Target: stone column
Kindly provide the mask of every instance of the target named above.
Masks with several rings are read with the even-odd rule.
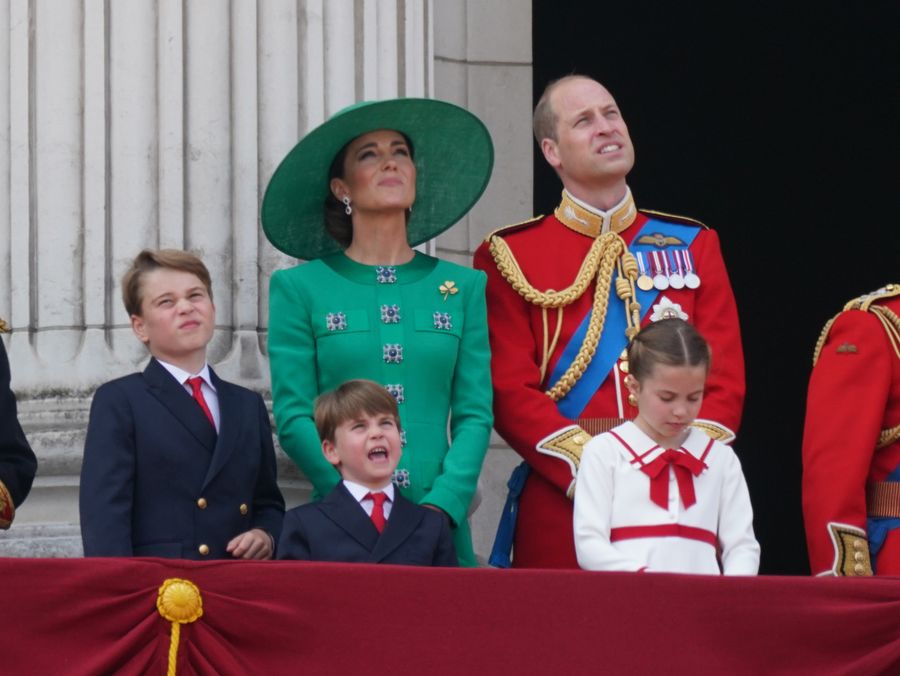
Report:
[[[265,344],[268,278],[274,269],[295,263],[269,247],[257,223],[261,195],[278,161],[306,131],[356,99],[432,94],[432,0],[114,0],[7,0],[0,4],[0,129],[9,131],[0,135],[0,316],[13,327],[7,341],[22,422],[41,462],[37,480],[11,531],[0,536],[0,554],[78,555],[77,492],[84,433],[92,390],[101,382],[143,368],[147,353],[133,335],[120,299],[118,282],[129,261],[143,247],[189,248],[202,256],[212,272],[218,324],[209,359],[223,376],[266,393],[269,386]],[[283,456],[280,467],[286,496],[293,505],[306,497],[309,486]]]
[[[434,96],[466,107],[481,118],[490,130],[495,145],[495,163],[491,181],[483,197],[463,221],[436,238],[436,256],[470,266],[472,254],[487,234],[504,225],[523,221],[532,217],[532,137],[531,132],[532,96],[531,0],[441,0],[435,4],[434,33]],[[520,460],[495,433],[480,479],[481,505],[471,518],[475,551],[484,558],[489,554],[506,494],[506,483],[512,469]]]

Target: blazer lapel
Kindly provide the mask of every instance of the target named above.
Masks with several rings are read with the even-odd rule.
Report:
[[[220,379],[210,367],[210,377],[216,389],[219,407],[219,431],[215,444],[214,453],[204,483],[204,488],[226,464],[242,434],[242,427],[244,423],[244,416],[250,414],[250,411],[241,411],[238,392],[235,386]]]
[[[399,490],[395,489],[391,512],[385,527],[378,540],[372,553],[371,562],[380,562],[407,540],[419,525],[423,517],[422,512],[416,508],[416,505],[401,495]]]
[[[150,361],[143,374],[151,393],[197,440],[203,447],[212,453],[216,444],[216,432],[195,400],[184,388],[154,357]]]
[[[343,484],[340,481],[335,490],[331,491],[318,505],[323,514],[346,532],[368,552],[372,552],[380,538],[369,516]]]

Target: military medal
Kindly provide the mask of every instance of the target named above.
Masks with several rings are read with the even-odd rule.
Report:
[[[655,287],[652,278],[647,273],[642,252],[637,252],[636,255],[640,273],[636,283],[639,289],[643,291],[649,291]]]
[[[670,252],[666,252],[666,255],[673,270],[669,276],[669,282],[671,287],[676,290],[684,288],[685,284],[685,281],[682,273],[683,271],[679,254],[679,250],[674,250]]]
[[[668,276],[663,273],[663,266],[659,256],[660,252],[652,251],[650,253],[652,261],[653,275],[653,286],[658,290],[663,291],[669,288],[669,283]]]
[[[692,254],[689,249],[683,251],[685,269],[686,271],[684,277],[685,285],[690,289],[697,289],[701,284],[700,278],[694,271],[694,262]]]

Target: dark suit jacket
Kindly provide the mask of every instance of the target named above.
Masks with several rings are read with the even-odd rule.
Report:
[[[415,504],[395,491],[391,512],[382,534],[378,533],[370,517],[341,482],[320,501],[294,508],[286,512],[284,526],[277,550],[277,558],[320,561],[435,566],[457,566],[457,560],[448,518],[444,514]]]
[[[269,418],[260,395],[220,379],[210,370],[220,405],[220,431],[218,435],[193,397],[153,358],[145,370],[101,385],[94,395],[86,439],[80,490],[81,527],[85,556],[149,556],[196,559],[231,558],[224,549],[231,538],[252,528],[262,528],[278,542],[285,506],[276,482],[276,466]],[[207,556],[200,553],[201,544],[209,548]]]
[[[9,492],[16,506],[22,503],[29,492],[37,469],[37,460],[18,422],[15,396],[10,388],[10,371],[8,358],[3,344],[0,340],[0,479]]]

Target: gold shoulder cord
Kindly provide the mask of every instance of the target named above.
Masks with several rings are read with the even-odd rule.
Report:
[[[888,308],[881,306],[874,305],[869,308],[869,311],[876,315],[884,327],[896,356],[900,360],[900,317]],[[882,448],[891,445],[900,438],[900,424],[891,428],[887,429],[881,431],[876,448]]]
[[[490,237],[489,250],[501,274],[526,301],[543,309],[545,326],[547,321],[546,309],[553,308],[560,309],[569,305],[582,296],[592,281],[596,280],[592,312],[585,337],[573,362],[555,384],[545,392],[553,401],[557,401],[566,395],[582,375],[592,360],[602,333],[608,308],[608,299],[614,271],[618,271],[616,282],[616,295],[625,302],[627,322],[626,335],[629,340],[638,332],[640,323],[640,306],[636,301],[635,284],[638,274],[637,262],[619,235],[609,231],[595,239],[585,257],[572,285],[560,291],[539,291],[528,282],[512,252],[504,240],[498,236]],[[557,333],[561,325],[558,321]]]
[[[817,340],[815,347],[812,361],[814,366],[816,365],[822,349],[832,326],[835,321],[840,314],[839,313],[826,322]]]

